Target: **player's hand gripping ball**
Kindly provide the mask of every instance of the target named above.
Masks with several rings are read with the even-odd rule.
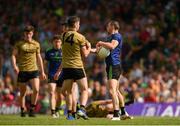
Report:
[[[97,51],[97,54],[99,58],[104,59],[108,56],[110,55],[110,50],[105,48],[101,46]]]

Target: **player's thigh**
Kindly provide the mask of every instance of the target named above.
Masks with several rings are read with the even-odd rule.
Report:
[[[76,101],[78,97],[78,93],[79,95],[78,90],[78,86],[76,82],[74,82],[72,86],[72,89],[73,101]]]
[[[56,89],[56,83],[48,83],[49,85],[49,92],[51,93],[55,93]]]
[[[72,79],[67,79],[65,80],[64,80],[62,89],[64,93],[66,90],[67,92],[71,92],[73,83],[74,80]]]
[[[36,78],[34,78],[30,79],[30,82],[33,90],[38,92],[39,90],[40,81],[38,77]]]
[[[58,87],[57,85],[56,89],[57,95],[62,94],[62,87]]]
[[[109,81],[108,79],[108,86],[110,90],[118,90],[118,80],[114,79],[110,79]]]
[[[26,83],[18,83],[19,88],[20,92],[21,97],[22,96],[26,94],[27,90],[27,88]]]
[[[73,94],[77,94],[78,92],[78,86],[76,82],[73,82],[72,88],[73,92]]]
[[[114,104],[110,103],[105,106],[108,111],[113,111],[113,105]]]
[[[81,91],[83,90],[87,90],[88,88],[87,77],[84,77],[84,78],[77,80],[76,81],[79,86]]]
[[[56,93],[57,99],[59,99],[63,97],[64,96],[66,95],[64,94],[63,93],[62,87],[58,87],[57,85],[56,89]]]

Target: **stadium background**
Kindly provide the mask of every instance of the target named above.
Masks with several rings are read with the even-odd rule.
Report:
[[[14,44],[20,36],[23,26],[30,23],[36,27],[36,33],[35,38],[40,41],[42,55],[44,58],[44,52],[50,45],[49,41],[55,33],[61,33],[60,22],[70,15],[78,15],[81,19],[81,25],[80,32],[86,36],[93,45],[99,40],[103,40],[107,35],[105,31],[105,23],[110,19],[114,19],[120,21],[120,32],[123,36],[124,41],[122,55],[122,62],[124,70],[124,77],[120,82],[121,88],[133,92],[137,103],[175,103],[179,104],[180,100],[180,36],[178,0],[115,0],[111,1],[107,0],[67,0],[52,1],[50,0],[40,0],[36,1],[28,0],[24,1],[12,0],[0,0],[0,71],[0,113],[14,113],[18,112],[17,108],[15,107],[5,111],[4,110],[13,104],[16,104],[19,94],[16,81],[16,76],[13,71],[10,60],[11,51]],[[105,73],[103,72],[105,67],[103,61],[98,59],[95,55],[91,54],[86,60],[86,65],[88,76],[90,91],[89,102],[96,100],[103,100],[109,98],[107,91],[106,84]],[[38,107],[41,113],[45,113],[48,111],[49,103],[48,87],[47,82],[43,81],[41,84]],[[29,89],[28,94],[32,93]],[[29,99],[27,96],[27,102]]]

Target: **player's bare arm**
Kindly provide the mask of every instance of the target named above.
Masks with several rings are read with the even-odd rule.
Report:
[[[97,48],[101,46],[102,46],[108,49],[112,50],[117,47],[118,43],[118,41],[116,40],[112,40],[110,43],[108,42],[99,41],[96,45]]]
[[[57,71],[54,76],[54,79],[57,80],[58,80],[60,74],[62,70],[62,65],[60,65]]]
[[[18,54],[18,50],[17,49],[13,49],[11,58],[12,62],[13,68],[16,74],[20,73],[19,72],[19,69],[17,65],[16,64],[16,55]]]
[[[96,53],[97,52],[96,48],[91,48],[90,51],[90,53]],[[90,42],[87,42],[86,45],[87,49],[89,45],[90,46],[91,46]]]
[[[92,53],[96,53],[97,51],[97,49],[95,48],[91,48],[90,52]]]
[[[37,58],[40,66],[40,70],[42,79],[46,79],[46,75],[44,71],[44,68],[42,58],[39,52],[37,55]]]
[[[91,44],[88,42],[87,41],[86,45],[81,48],[82,53],[84,57],[87,57],[89,54],[91,50]]]
[[[112,103],[112,100],[110,99],[108,100],[103,100],[93,101],[92,103],[101,105],[110,104]]]

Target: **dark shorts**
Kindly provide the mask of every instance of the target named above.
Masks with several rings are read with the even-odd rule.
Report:
[[[118,80],[122,72],[122,68],[120,64],[118,65],[111,65],[106,67],[107,76],[108,80],[110,79],[114,79]]]
[[[71,79],[73,79],[75,81],[83,78],[87,76],[86,75],[84,69],[80,68],[63,68],[63,74],[64,80]]]
[[[24,83],[27,82],[32,79],[40,77],[39,76],[39,71],[20,71],[18,75],[18,82]]]
[[[48,76],[48,83],[55,83],[57,87],[62,87],[64,79],[63,77],[63,73],[62,75],[61,73],[58,80],[54,80],[54,77],[50,76]]]

